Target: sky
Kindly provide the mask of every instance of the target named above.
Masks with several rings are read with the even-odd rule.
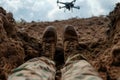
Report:
[[[59,20],[63,20],[76,17],[79,18],[88,18],[93,16],[108,15],[110,11],[111,12],[114,8],[116,3],[119,2],[120,2],[120,0],[76,0],[75,6],[76,4],[76,6],[80,6],[80,7],[79,11],[78,9],[73,9],[73,13],[72,11],[67,11],[67,9],[64,13],[64,9],[59,9],[58,5],[57,5],[56,1],[58,0],[0,0],[0,6],[1,6],[6,10],[8,11],[6,12],[12,12],[16,21],[18,21],[22,19],[23,19],[28,22],[35,21],[50,21]],[[73,0],[60,0],[58,1],[66,2],[70,2]],[[60,5],[59,3],[59,6],[63,6],[64,5]]]

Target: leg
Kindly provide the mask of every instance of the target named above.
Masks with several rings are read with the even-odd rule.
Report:
[[[39,58],[35,58],[28,61],[22,65],[12,71],[12,73],[8,78],[8,80],[55,80],[55,73],[56,75],[55,65],[53,61],[49,59],[48,59],[45,57],[41,57]]]
[[[61,70],[62,74],[62,79],[60,80],[102,80],[99,76],[98,74],[94,69],[87,61],[83,60],[78,60],[80,61],[74,61],[70,64],[67,65]]]
[[[44,57],[35,58],[28,61],[19,67],[13,70],[11,75],[8,78],[8,80],[55,80],[56,69],[55,68],[55,63],[52,61],[54,57],[55,49],[57,41],[57,37],[56,30],[52,27],[48,27],[44,32],[43,38],[42,39],[42,43],[43,53],[44,53],[43,55]]]
[[[61,80],[102,80],[99,76],[98,74],[94,69],[86,60],[78,51],[77,49],[78,41],[77,33],[76,33],[74,28],[72,26],[68,26],[68,28],[67,26],[64,32],[64,37],[63,42],[64,40],[63,44],[64,42],[64,52],[65,62],[66,60],[64,68],[61,70],[62,74],[62,76]]]

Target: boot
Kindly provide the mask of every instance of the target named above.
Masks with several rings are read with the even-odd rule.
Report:
[[[55,28],[51,26],[50,26],[46,28],[43,35],[42,39],[42,43],[43,55],[48,58],[52,60],[54,59],[55,50],[57,41],[57,34]]]
[[[63,34],[63,38],[64,50],[64,55],[65,61],[68,60],[66,61],[77,60],[84,59],[80,53],[79,54],[78,47],[78,36],[74,28],[75,27],[70,26],[66,26],[66,27]]]

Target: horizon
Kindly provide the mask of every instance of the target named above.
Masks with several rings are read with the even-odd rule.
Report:
[[[14,17],[16,21],[20,21],[22,19],[28,22],[35,21],[50,21],[61,20],[65,20],[73,18],[89,18],[93,16],[108,15],[114,8],[116,4],[116,3],[120,2],[120,0],[105,0],[107,1],[101,0],[102,1],[95,0],[89,1],[91,0],[76,0],[76,1],[75,5],[80,6],[80,10],[74,9],[73,8],[73,12],[66,10],[66,12],[64,12],[64,9],[59,9],[56,2],[58,0],[35,0],[37,1],[31,0],[24,0],[26,1],[22,0],[1,0],[0,3],[1,7],[2,7],[8,12],[12,12]],[[73,0],[71,0],[59,0],[63,2],[69,2]]]

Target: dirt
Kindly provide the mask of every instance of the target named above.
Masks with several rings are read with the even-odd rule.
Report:
[[[60,68],[63,63],[64,63],[63,52],[63,45],[62,38],[63,30],[65,26],[70,25],[74,26],[78,34],[79,42],[79,47],[78,47],[80,54],[83,54],[87,59],[99,73],[101,77],[105,80],[115,80],[119,78],[120,76],[120,26],[120,3],[118,3],[115,8],[109,15],[96,17],[77,19],[79,18],[72,18],[68,20],[63,20],[61,21],[57,20],[53,22],[34,22],[36,21],[28,22],[23,22],[25,21],[20,22],[16,22],[13,17],[12,13],[5,12],[7,11],[0,7],[0,80],[6,80],[8,75],[9,74],[10,74],[12,69],[15,68],[31,58],[38,57],[42,56],[42,50],[41,45],[42,47],[41,40],[44,29],[48,26],[53,26],[56,28],[58,36],[58,40],[56,50],[55,57],[55,61],[57,64],[57,68]]]

